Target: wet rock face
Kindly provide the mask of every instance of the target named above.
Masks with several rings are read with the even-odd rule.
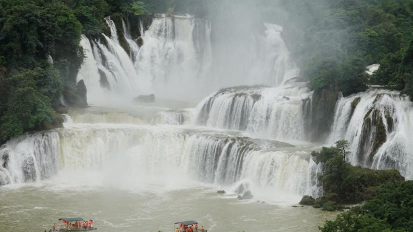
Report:
[[[361,141],[359,149],[359,160],[361,161],[365,160],[365,155],[369,155],[368,156],[367,164],[371,164],[375,155],[380,148],[387,140],[387,133],[393,131],[393,119],[390,114],[386,109],[384,117],[379,109],[371,108],[367,113],[364,118],[364,122],[363,124]]]
[[[248,200],[253,198],[253,196],[251,192],[252,191],[247,190],[249,191],[244,192],[243,194],[238,196],[238,199],[241,200]]]
[[[10,159],[8,151],[6,151],[2,156],[2,162],[0,159],[0,163],[3,168],[8,169],[8,163]]]
[[[77,100],[75,106],[80,107],[86,107],[88,106],[87,101],[87,89],[85,84],[83,80],[80,80],[77,84],[76,86],[78,99]]]
[[[85,84],[83,80],[80,80],[75,86],[69,89],[66,89],[63,94],[65,101],[66,102],[67,102],[69,106],[76,107],[84,108],[88,106],[87,99],[87,89]]]
[[[141,95],[135,98],[134,97],[134,102],[137,103],[154,103],[155,101],[155,95],[153,94],[149,95]]]
[[[325,90],[321,90],[323,91],[318,91],[314,92],[312,101],[311,112],[312,110],[311,117],[311,127],[312,134],[311,138],[315,141],[322,141],[326,139],[330,132],[331,127],[334,121],[334,117],[336,104],[339,98],[339,93],[335,91]]]
[[[33,159],[28,159],[30,158],[26,159],[25,159],[22,166],[22,170],[24,175],[24,182],[32,182],[36,180],[36,176],[35,163]]]
[[[7,149],[3,154],[0,154],[0,186],[9,184],[10,182],[9,178],[8,177],[5,172],[7,171],[6,169],[8,168],[9,156]]]

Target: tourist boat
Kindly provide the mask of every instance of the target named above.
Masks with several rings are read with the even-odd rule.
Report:
[[[175,227],[181,232],[185,232],[185,230],[187,227],[198,226],[198,222],[194,221],[195,220],[191,220],[189,221],[185,221],[177,222],[175,223]],[[200,227],[196,230],[192,230],[195,232],[202,232]],[[207,230],[204,230],[204,232],[207,232]],[[174,231],[176,231],[175,229]]]
[[[97,230],[97,228],[93,227],[89,227],[85,228],[83,225],[84,221],[86,221],[82,218],[80,217],[76,217],[74,218],[60,218],[59,221],[60,223],[55,227],[57,228],[50,230],[53,231],[88,231]]]

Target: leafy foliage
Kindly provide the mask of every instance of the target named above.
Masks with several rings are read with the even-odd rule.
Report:
[[[413,213],[413,181],[407,181],[399,184],[388,184],[381,187],[379,193],[374,199],[369,201],[363,206],[354,208],[347,212],[341,214],[333,221],[328,221],[319,229],[323,232],[354,232],[358,231],[369,232],[398,232],[413,231]]]
[[[413,0],[337,0],[333,1],[325,0],[261,0],[264,15],[267,21],[273,21],[285,26],[284,35],[295,59],[303,69],[302,74],[311,81],[311,88],[317,91],[327,88],[343,92],[344,96],[357,92],[364,91],[367,84],[379,84],[391,89],[402,90],[408,95],[413,96],[411,84],[413,75],[411,49],[411,43],[413,39]],[[365,67],[375,63],[381,64],[380,70],[371,77],[365,74]]]
[[[376,196],[380,186],[387,183],[393,183],[397,184],[403,182],[404,178],[396,170],[373,170],[359,167],[355,167],[347,163],[344,157],[349,154],[347,150],[349,145],[347,141],[342,140],[337,142],[335,147],[327,148],[324,146],[320,152],[313,152],[312,155],[317,163],[322,163],[324,168],[323,173],[319,178],[323,184],[324,196],[321,198],[315,200],[313,205],[320,207],[326,210],[334,210],[339,209],[341,204],[350,204],[359,203],[366,200],[369,200]]]
[[[65,81],[75,81],[73,77],[82,62],[83,57],[79,55],[80,49],[79,44],[82,27],[71,9],[61,1],[31,0],[1,0],[0,5],[0,54],[1,59],[0,84],[0,142],[21,134],[26,131],[46,129],[60,124],[60,116],[57,116],[52,108],[58,101],[65,86]],[[54,66],[50,62],[52,56],[54,60]]]

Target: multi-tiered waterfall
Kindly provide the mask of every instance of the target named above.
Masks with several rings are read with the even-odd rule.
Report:
[[[65,128],[53,131],[27,135],[8,142],[0,150],[0,185],[27,182],[37,182],[55,175],[63,170],[70,173],[91,172],[101,176],[100,183],[127,189],[138,189],[154,183],[168,186],[189,180],[231,190],[247,185],[255,196],[271,196],[275,199],[281,192],[296,195],[310,194],[319,197],[320,191],[316,175],[321,169],[310,158],[311,151],[320,145],[312,145],[310,121],[314,112],[312,108],[312,93],[298,75],[300,71],[291,60],[285,43],[282,38],[282,26],[264,23],[262,34],[248,35],[249,44],[243,44],[240,59],[228,60],[232,57],[222,52],[216,54],[211,36],[214,26],[209,21],[188,17],[154,17],[151,26],[134,25],[123,19],[117,24],[109,18],[105,19],[111,34],[103,34],[100,39],[92,39],[82,36],[81,44],[87,56],[77,79],[83,79],[88,89],[89,102],[96,106],[86,110],[71,110],[66,117]],[[352,163],[379,169],[395,168],[408,178],[413,178],[413,142],[409,137],[413,132],[413,111],[412,103],[395,92],[380,90],[371,91],[339,99],[336,106],[334,122],[326,145],[342,139],[350,140],[352,154],[349,159]],[[170,98],[198,102],[198,106],[181,107],[168,103],[131,105],[135,96],[153,93],[160,98]],[[140,31],[140,38],[133,38],[130,30],[135,27]],[[237,49],[236,44],[228,44],[228,50]]]

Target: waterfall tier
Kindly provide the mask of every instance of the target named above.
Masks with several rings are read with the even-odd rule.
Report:
[[[284,141],[293,140],[299,140],[303,141],[305,138],[305,115],[306,105],[311,94],[306,87],[281,86],[283,87],[271,88],[243,87],[222,89],[205,100],[198,106],[199,113],[197,119],[197,124],[206,126],[234,130],[247,131],[257,136],[267,138],[271,138]]]
[[[42,132],[44,133],[29,134],[19,137],[8,142],[0,148],[0,185],[11,184],[15,184],[40,181],[48,178],[54,175],[58,172],[58,159],[60,152],[59,134],[55,132]]]
[[[349,141],[351,145],[351,151],[350,162],[355,165],[360,165],[376,169],[396,169],[400,171],[402,175],[409,179],[413,179],[413,144],[411,136],[413,133],[413,105],[408,98],[401,97],[399,92],[383,90],[372,90],[341,99],[337,104],[334,123],[329,140],[332,143],[338,140],[345,139]]]
[[[138,180],[152,180],[156,177],[163,178],[171,175],[176,176],[180,174],[191,177],[198,181],[219,185],[230,185],[242,180],[246,180],[259,186],[278,188],[296,194],[303,194],[311,192],[309,174],[311,170],[309,162],[309,152],[296,151],[288,144],[262,140],[254,140],[240,136],[236,133],[231,133],[177,128],[179,127],[127,126],[111,126],[107,125],[100,128],[95,126],[86,129],[84,124],[79,127],[74,127],[60,131],[62,156],[61,162],[65,169],[76,170],[103,170],[105,176],[110,176],[110,180],[119,181],[124,185],[132,184]]]

